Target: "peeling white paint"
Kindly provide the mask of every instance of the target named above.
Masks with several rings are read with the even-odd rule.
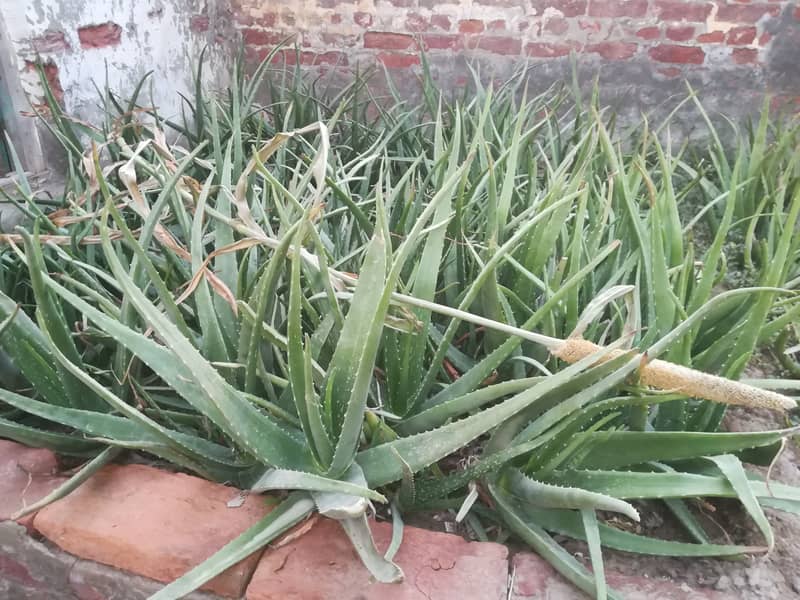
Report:
[[[140,102],[157,106],[162,115],[169,118],[179,117],[181,110],[179,92],[191,95],[193,88],[193,72],[203,47],[208,44],[204,74],[205,85],[210,89],[225,86],[231,53],[228,46],[210,43],[213,32],[207,35],[190,31],[191,15],[201,13],[208,3],[196,0],[178,3],[155,0],[114,0],[110,2],[98,2],[90,0],[34,0],[30,2],[3,2],[0,6],[17,58],[23,91],[36,101],[41,98],[42,90],[36,73],[26,68],[26,60],[36,59],[28,41],[51,31],[62,31],[70,49],[44,53],[41,58],[56,64],[67,111],[82,119],[93,121],[101,114],[100,99],[95,85],[101,90],[106,86],[124,97],[131,93],[141,78],[150,70],[152,84],[145,87]],[[122,29],[119,45],[99,48],[81,48],[77,29],[86,26],[107,23],[117,23]]]

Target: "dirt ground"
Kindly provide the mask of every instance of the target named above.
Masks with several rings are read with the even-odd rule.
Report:
[[[679,584],[685,583],[694,588],[706,588],[724,593],[727,597],[745,600],[763,600],[800,598],[800,515],[765,509],[774,532],[776,542],[774,550],[769,555],[749,556],[739,559],[695,558],[677,558],[639,555],[604,549],[605,571],[649,577],[655,579],[667,578]],[[726,499],[710,499],[696,512],[713,542],[761,545],[765,542],[756,527],[738,502]],[[682,528],[660,503],[640,503],[638,507],[642,516],[642,532],[663,539],[691,542]],[[723,428],[729,431],[758,431],[786,427],[785,421],[769,411],[730,409],[727,414]],[[790,440],[772,469],[771,480],[800,486],[800,439]],[[447,513],[407,515],[407,524],[474,537],[463,527],[452,522],[454,514]],[[588,553],[584,543],[558,536],[558,541],[589,567]],[[525,547],[509,540],[510,551],[527,551]],[[747,466],[766,475],[766,468]]]
[[[711,588],[745,600],[800,598],[800,516],[783,512],[765,509],[774,531],[776,542],[774,550],[767,556],[750,556],[741,560],[653,557],[610,551],[604,552],[606,570],[625,574],[644,575],[655,578],[665,577],[695,587]],[[762,544],[763,540],[745,513],[735,501],[715,501],[711,504],[717,509],[714,516],[720,534],[712,541]],[[775,415],[766,411],[730,410],[726,418],[726,428],[730,431],[757,431],[786,426]],[[771,480],[800,486],[799,440],[790,440],[771,472]],[[655,535],[669,539],[676,539],[677,526],[662,512],[654,512],[644,518],[645,527]],[[713,535],[713,525],[706,530]]]

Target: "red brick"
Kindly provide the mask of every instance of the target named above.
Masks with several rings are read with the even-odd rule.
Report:
[[[758,50],[749,48],[734,48],[732,51],[732,57],[735,64],[754,64],[758,62]]]
[[[202,33],[207,32],[210,26],[210,22],[209,17],[202,15],[193,15],[190,20],[190,30],[197,33]]]
[[[635,55],[638,49],[638,44],[615,41],[613,42],[602,42],[588,45],[584,48],[586,52],[599,54],[603,58],[607,60],[621,60],[628,59]]]
[[[559,17],[548,18],[543,28],[548,32],[558,35],[562,35],[568,31],[569,27],[569,23],[567,19]]]
[[[246,600],[330,600],[334,599],[363,600],[443,600],[448,599],[505,600],[508,574],[507,548],[499,544],[469,542],[458,536],[405,526],[403,540],[395,559],[406,577],[400,584],[383,584],[374,582],[354,551],[351,543],[337,523],[323,518],[306,534],[280,548],[270,549],[265,552],[247,590]],[[391,538],[391,525],[372,522],[371,526],[378,548],[385,549]]]
[[[658,16],[663,20],[676,21],[684,20],[694,22],[705,22],[713,8],[712,3],[693,0],[656,0],[655,5]]]
[[[32,504],[48,494],[67,479],[58,475],[58,462],[53,452],[43,449],[34,449],[10,441],[0,440],[0,521],[8,520],[12,515],[21,509]],[[19,523],[30,529],[34,518],[33,514],[22,518]]]
[[[60,82],[60,78],[58,66],[51,60],[49,60],[41,65],[45,73],[44,74],[53,95],[58,103],[62,103],[64,94],[63,88]],[[35,71],[37,68],[37,63],[33,61],[25,60],[25,69],[29,71]]]
[[[342,16],[341,14],[333,13],[330,18],[330,22],[333,24],[341,24],[342,20]]]
[[[793,16],[795,20],[800,20],[800,7],[794,9]]]
[[[463,20],[459,21],[458,26],[459,32],[469,34],[475,34],[480,33],[484,31],[484,24],[482,21],[473,19]]]
[[[387,52],[382,52],[377,55],[377,59],[388,68],[393,69],[402,69],[411,67],[420,64],[420,57],[415,54],[406,54]]]
[[[456,35],[448,34],[426,34],[422,36],[422,41],[425,49],[443,50],[452,49],[457,49],[461,47],[462,38]]]
[[[692,25],[673,25],[667,27],[665,33],[666,38],[673,41],[687,41],[693,39],[695,32],[695,27]]]
[[[781,7],[776,4],[766,4],[762,3],[754,4],[735,4],[728,2],[717,2],[718,8],[716,18],[720,21],[743,23],[755,23],[765,16],[776,16],[780,14]]]
[[[681,69],[674,67],[665,67],[667,68],[658,69],[658,73],[664,76],[669,78],[673,78],[678,76],[682,74]]]
[[[491,20],[487,25],[487,29],[491,31],[502,31],[506,29],[506,21],[503,19]]]
[[[586,14],[587,0],[532,0],[532,7],[536,10],[537,14],[542,14],[546,8],[553,8],[561,12],[564,17],[572,17],[581,16]]]
[[[423,16],[417,13],[409,13],[406,19],[406,27],[409,31],[416,32],[423,32],[429,30],[429,21]]]
[[[356,24],[362,27],[366,28],[371,26],[373,22],[373,15],[369,13],[359,11],[355,12],[353,17]]]
[[[648,53],[651,58],[659,62],[686,64],[702,64],[704,61],[705,53],[701,48],[688,46],[669,44],[661,44],[650,49]]]
[[[371,48],[389,50],[403,50],[411,48],[416,45],[414,38],[410,35],[388,32],[375,32],[371,31],[364,34],[364,48]]]
[[[253,19],[249,18],[243,21],[242,21],[240,17],[240,21],[242,24],[264,28],[271,28],[275,26],[277,21],[277,13],[265,13],[260,15],[257,19]]]
[[[79,557],[99,562],[165,582],[172,581],[209,557],[264,516],[268,512],[260,496],[248,496],[241,507],[233,509],[226,505],[236,494],[236,490],[195,477],[162,471],[145,465],[107,466],[70,494],[40,511],[34,520],[34,526],[41,534],[66,551]],[[239,597],[258,556],[251,556],[223,573],[203,587],[225,596]]]
[[[449,17],[445,15],[439,15],[435,14],[431,16],[430,20],[432,27],[446,31],[449,31],[452,25],[452,23]]]
[[[262,46],[278,44],[288,36],[281,32],[271,31],[267,31],[251,28],[242,30],[243,41],[247,45]]]
[[[700,43],[719,43],[723,42],[725,37],[725,33],[721,31],[714,31],[701,34],[697,36],[696,41]]]
[[[726,41],[728,45],[748,45],[754,42],[757,34],[756,26],[742,26],[740,27],[735,27],[728,32]]]
[[[471,37],[467,38],[466,43],[467,48],[479,50],[502,55],[517,55],[521,54],[522,44],[520,39],[511,37],[503,36],[481,36],[479,37]]]
[[[48,30],[42,35],[31,38],[30,45],[34,52],[41,53],[62,52],[70,49],[70,45],[66,38],[64,32],[60,31]]]
[[[640,29],[636,32],[636,36],[643,39],[648,40],[654,40],[660,38],[660,28],[656,26],[651,26]]]
[[[588,10],[589,16],[602,17],[608,18],[613,17],[642,17],[646,15],[648,7],[647,0],[591,0]]]
[[[760,46],[765,46],[770,42],[772,38],[772,34],[770,32],[764,31],[759,38],[758,42]]]
[[[329,48],[334,47],[353,47],[359,44],[359,36],[351,34],[331,33],[324,31],[319,34],[321,40],[325,46]]]
[[[542,43],[536,42],[526,44],[526,52],[528,56],[544,58],[550,58],[566,56],[573,50],[578,50],[580,46],[576,44],[558,43]]]
[[[585,20],[581,19],[583,20],[579,20],[579,26],[581,30],[586,31],[590,33],[598,33],[604,28],[601,22],[594,20]]]
[[[106,47],[118,45],[121,40],[121,35],[122,29],[118,24],[111,22],[85,26],[78,29],[78,36],[80,41],[81,47],[85,49]]]

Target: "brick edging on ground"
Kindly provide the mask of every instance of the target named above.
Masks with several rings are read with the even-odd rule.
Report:
[[[142,600],[209,556],[262,517],[268,510],[258,496],[247,497],[244,503],[232,502],[239,491],[198,478],[141,465],[107,466],[69,496],[16,523],[8,519],[18,509],[39,499],[64,481],[53,453],[0,440],[0,555],[0,598],[87,600]],[[569,586],[547,563],[533,553],[521,553],[510,558],[506,546],[488,542],[469,542],[458,536],[406,526],[403,543],[395,559],[407,575],[402,585],[374,584],[339,526],[328,519],[319,519],[293,539],[252,556],[220,575],[205,587],[215,594],[197,592],[189,597],[195,600],[244,597],[248,600],[300,599],[305,600],[442,600],[459,599],[502,600],[577,599],[586,597]],[[666,581],[608,574],[609,581],[625,598],[689,600],[734,598],[711,590],[695,590]],[[380,549],[388,545],[392,528],[386,523],[372,523],[373,533]]]

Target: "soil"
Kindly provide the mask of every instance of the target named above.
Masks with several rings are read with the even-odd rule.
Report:
[[[800,516],[780,511],[765,509],[775,535],[776,542],[774,550],[767,555],[751,556],[736,560],[654,557],[611,551],[604,552],[606,570],[631,575],[642,575],[653,578],[665,578],[697,588],[711,588],[738,598],[749,600],[800,598],[800,573],[797,568],[800,563]],[[718,534],[713,541],[721,543],[742,543],[763,544],[763,539],[747,515],[735,501],[715,501],[707,505],[716,508],[713,517]],[[787,424],[769,411],[729,410],[724,427],[730,431],[758,431],[783,427]],[[800,486],[799,449],[796,440],[790,440],[772,469],[771,480]],[[644,520],[647,532],[665,539],[681,539],[681,529],[664,513],[656,512]],[[712,535],[713,526],[705,528]]]
[[[686,584],[694,589],[703,588],[719,591],[728,597],[746,600],[762,600],[800,598],[800,515],[765,509],[777,542],[769,555],[754,555],[733,559],[703,558],[678,558],[639,555],[604,549],[605,572],[658,579],[668,579],[678,584]],[[696,515],[703,525],[712,542],[763,545],[763,537],[738,502],[726,499],[707,499],[693,505]],[[682,528],[660,503],[640,503],[638,507],[643,517],[640,532],[662,539],[691,542]],[[732,408],[728,411],[723,428],[729,431],[760,431],[786,427],[786,419],[769,411],[758,411]],[[800,439],[789,440],[772,469],[769,480],[800,486]],[[454,511],[436,513],[420,513],[404,516],[408,524],[433,530],[450,532],[474,539],[475,535],[462,524],[454,523]],[[557,540],[589,568],[588,552],[585,543],[558,536]],[[511,553],[529,550],[509,539]],[[488,535],[493,541],[499,531],[493,528]],[[766,468],[747,466],[766,475]],[[765,377],[763,373],[749,375]]]

